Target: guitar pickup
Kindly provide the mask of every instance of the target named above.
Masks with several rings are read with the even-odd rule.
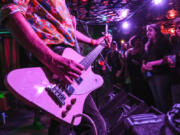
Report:
[[[59,93],[57,96],[59,99],[64,100],[66,99],[65,95],[63,93]]]
[[[83,79],[80,77],[79,77],[75,80],[79,85],[81,83]]]
[[[63,94],[61,89],[57,86],[54,87],[50,88],[52,87],[47,87],[46,89],[48,93],[51,97],[57,104],[61,106],[65,105],[65,100],[66,98],[64,94]]]
[[[65,90],[68,96],[70,96],[74,93],[75,89],[70,85],[67,85],[67,88],[66,86]]]

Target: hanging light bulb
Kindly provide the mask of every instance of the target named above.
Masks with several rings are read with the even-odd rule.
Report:
[[[174,19],[177,15],[177,11],[173,9],[169,10],[167,15],[168,19]]]

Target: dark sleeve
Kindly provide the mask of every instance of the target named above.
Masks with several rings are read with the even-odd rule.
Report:
[[[166,56],[171,54],[172,52],[172,46],[169,41],[170,40],[166,39],[161,43],[162,52],[161,50],[163,56]]]

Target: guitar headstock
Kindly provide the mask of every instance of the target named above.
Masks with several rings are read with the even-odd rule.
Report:
[[[110,48],[110,47],[112,40],[112,35],[108,33],[108,25],[106,22],[105,28],[105,32],[101,33],[105,36],[107,37],[105,38],[104,39],[100,44],[101,46],[105,47]]]
[[[106,41],[104,39],[99,45],[103,46],[101,47],[106,47],[107,45]]]

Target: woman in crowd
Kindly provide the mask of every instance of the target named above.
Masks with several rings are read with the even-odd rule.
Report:
[[[142,62],[142,58],[144,54],[144,46],[143,42],[139,36],[132,36],[129,41],[130,46],[132,46],[132,48],[128,49],[126,58],[127,62],[127,68],[128,74],[130,78],[131,82],[130,84],[131,86],[131,90],[134,95],[144,100],[149,104],[150,104],[151,99],[148,93],[148,97],[146,96],[148,91],[149,94],[150,92],[148,90],[148,86],[142,74],[141,69]]]
[[[167,55],[169,55],[171,51],[171,46],[168,40],[164,36],[161,32],[160,27],[156,24],[151,24],[147,26],[147,36],[148,40],[146,44],[145,45],[145,52],[144,61],[142,65],[142,70],[147,78],[149,86],[152,92],[155,104],[157,108],[163,112],[164,112],[168,111],[169,107],[169,103],[168,99],[169,97],[170,81],[169,77],[170,73],[170,69],[165,59]]]
[[[171,41],[173,48],[171,57],[167,57],[169,58],[168,61],[170,65],[172,72],[172,79],[171,79],[172,81],[171,90],[173,102],[174,104],[176,103],[180,103],[180,18],[176,18],[174,21],[175,29],[175,36],[171,38]],[[173,55],[175,59],[173,61]]]

